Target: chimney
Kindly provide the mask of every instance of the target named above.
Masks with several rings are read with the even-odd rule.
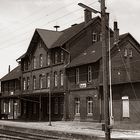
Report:
[[[8,68],[8,73],[10,73],[10,64]]]
[[[85,9],[84,12],[84,16],[85,24],[87,24],[92,18],[92,12],[87,9]]]
[[[57,32],[59,27],[60,29],[60,26],[56,25],[54,27],[56,30]]]
[[[114,23],[114,43],[116,44],[119,40],[119,33],[118,24],[116,20]]]

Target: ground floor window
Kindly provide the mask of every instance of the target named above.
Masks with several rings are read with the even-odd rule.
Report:
[[[79,115],[80,113],[80,98],[75,98],[75,115]]]
[[[122,117],[125,118],[129,118],[130,117],[129,106],[129,97],[127,96],[123,96],[122,99]]]
[[[93,98],[92,97],[88,97],[87,100],[87,115],[92,115],[93,113]]]
[[[55,98],[55,102],[54,109],[54,114],[58,114],[58,98]]]

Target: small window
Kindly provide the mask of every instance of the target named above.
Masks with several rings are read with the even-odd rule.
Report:
[[[127,96],[123,96],[122,99],[122,117],[125,118],[129,118],[130,117],[129,106],[129,97]]]
[[[92,70],[91,66],[88,66],[88,82],[91,82],[92,80]]]
[[[43,56],[44,55],[40,54],[40,61],[39,59],[40,63],[40,67],[43,67]]]
[[[88,97],[87,100],[87,115],[92,115],[93,113],[93,99],[90,97]]]
[[[76,68],[76,84],[79,84],[79,68]]]
[[[97,41],[97,35],[94,31],[92,34],[92,41],[95,42]]]
[[[80,113],[80,98],[75,98],[75,115],[79,115]]]
[[[63,71],[60,71],[60,85],[63,86],[64,84],[64,76]]]
[[[57,87],[58,85],[58,77],[57,72],[54,72],[54,86]]]
[[[36,78],[37,77],[33,76],[33,88],[35,91],[36,87]]]

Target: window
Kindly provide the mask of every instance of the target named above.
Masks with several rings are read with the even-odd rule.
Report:
[[[129,106],[129,97],[127,96],[123,96],[122,99],[122,117],[125,118],[129,118],[130,117]]]
[[[4,101],[4,110],[3,110],[5,114],[6,112],[6,103]]]
[[[97,35],[94,31],[92,34],[92,41],[95,42],[97,41]]]
[[[79,84],[79,68],[76,68],[76,84]]]
[[[92,80],[92,70],[91,66],[88,66],[88,82],[91,82]]]
[[[63,86],[64,84],[64,76],[63,71],[60,71],[60,85]]]
[[[44,55],[40,54],[40,61],[39,59],[40,63],[40,67],[43,67],[43,56]]]
[[[133,56],[133,52],[131,47],[129,50],[129,58],[132,58]]]
[[[54,109],[54,114],[58,114],[58,98],[55,98],[55,102]]]
[[[27,79],[27,90],[29,90],[30,80],[28,76]]]
[[[93,99],[90,97],[88,97],[87,100],[87,115],[92,115],[93,113]]]
[[[50,53],[48,51],[47,56],[47,65],[50,65]]]
[[[11,102],[9,100],[9,109],[8,107],[9,110],[9,114],[11,111]]]
[[[61,51],[61,62],[65,61],[64,60],[64,53],[62,49]]]
[[[40,89],[44,88],[43,87],[43,76],[41,75],[40,74],[39,79]]]
[[[24,77],[23,79],[23,89],[25,92],[26,88],[26,81]]]
[[[36,58],[34,56],[33,61],[33,69],[36,69]]]
[[[50,88],[50,74],[48,72],[47,77],[47,88]]]
[[[80,113],[80,98],[75,98],[75,115],[79,115]]]
[[[55,52],[55,64],[59,63],[58,62],[58,52]]]
[[[54,72],[54,86],[57,87],[58,83],[58,79],[57,72]]]
[[[99,37],[99,41],[102,41],[102,34],[100,32]]]
[[[127,57],[128,55],[128,51],[126,47],[124,50],[124,57]]]
[[[36,87],[36,78],[37,77],[33,76],[33,88],[35,91]]]

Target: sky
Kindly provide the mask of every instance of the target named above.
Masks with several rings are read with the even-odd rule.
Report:
[[[100,3],[96,0],[0,0],[0,78],[4,76],[4,75],[8,73],[8,67],[10,64],[11,70],[15,68],[18,64],[16,61],[16,59],[26,52],[34,32],[36,28],[41,28],[45,29],[54,30],[53,26],[58,25],[60,26],[60,31],[71,26],[72,24],[77,23],[83,22],[84,18],[84,9],[78,6],[79,2],[83,3],[95,9],[100,10]],[[110,27],[113,28],[113,22],[118,20],[118,25],[120,30],[120,34],[130,32],[139,43],[140,41],[140,37],[139,33],[140,29],[140,20],[139,16],[140,12],[140,0],[106,0],[106,4],[107,10],[110,14]],[[93,14],[93,18],[98,15]]]

